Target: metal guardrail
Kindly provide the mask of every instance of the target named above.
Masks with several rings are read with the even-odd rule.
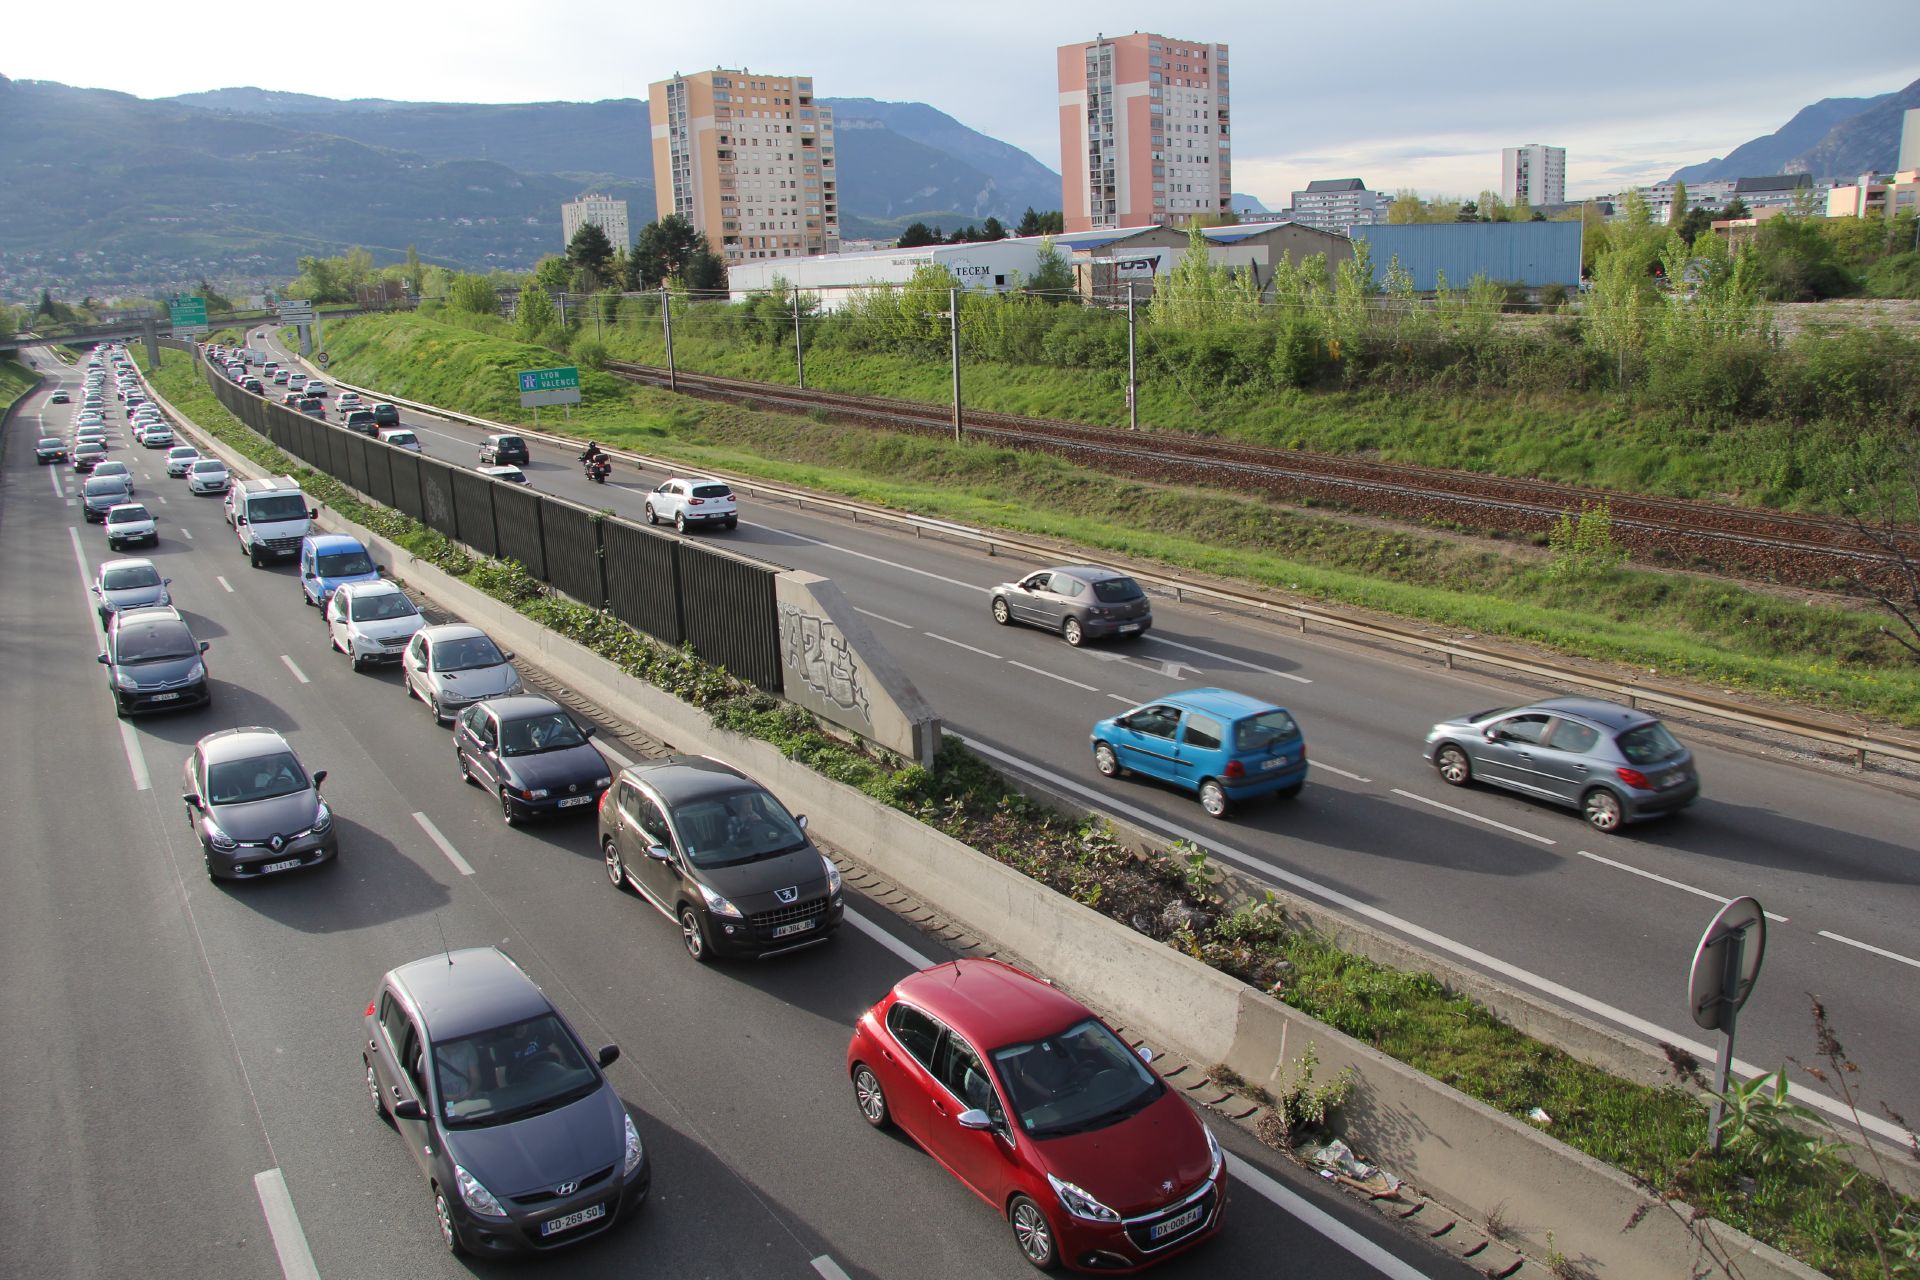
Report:
[[[1132,576],[1171,595],[1176,601],[1199,600],[1293,621],[1304,635],[1310,624],[1439,656],[1450,670],[1458,660],[1575,686],[1625,702],[1628,706],[1652,705],[1850,750],[1856,766],[1865,769],[1869,754],[1920,765],[1920,744],[1814,717],[1761,711],[1671,685],[1614,679],[1460,641],[1435,638],[1412,629],[1341,613],[1319,606],[1273,600],[1256,593],[1200,584],[1171,575],[1127,566]],[[912,529],[916,537],[928,535],[983,547],[990,556],[1006,551],[1046,560],[1061,557],[1063,548],[761,482],[715,473],[753,496],[767,496],[867,520]],[[337,385],[421,412],[495,431],[510,432],[564,446],[579,444],[577,440],[453,411],[332,379]],[[673,471],[677,462],[613,449],[614,456]]]

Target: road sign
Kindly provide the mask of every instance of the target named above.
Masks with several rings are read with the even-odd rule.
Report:
[[[209,332],[206,299],[200,295],[175,299],[169,306],[169,313],[175,339]]]
[[[1716,1096],[1709,1113],[1709,1151],[1718,1152],[1724,1104],[1722,1098],[1728,1090],[1738,1012],[1750,996],[1765,953],[1766,915],[1754,897],[1744,896],[1728,902],[1707,927],[1696,949],[1689,976],[1689,1005],[1694,1020],[1702,1029],[1722,1031],[1722,1042],[1711,1089]]]
[[[283,325],[296,325],[311,324],[313,320],[313,303],[309,300],[289,300],[279,303],[277,308],[279,322]]]
[[[581,402],[579,371],[575,365],[525,371],[518,373],[520,400],[523,409],[547,405],[569,405]]]
[[[329,364],[329,356],[327,352],[323,351],[318,353],[317,360],[323,369]]]

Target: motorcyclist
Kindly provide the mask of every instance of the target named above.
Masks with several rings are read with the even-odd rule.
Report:
[[[584,464],[606,456],[595,441],[590,440],[585,449],[578,457]]]

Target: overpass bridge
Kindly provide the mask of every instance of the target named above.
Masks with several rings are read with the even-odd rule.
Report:
[[[157,360],[155,344],[159,337],[171,335],[171,323],[156,316],[144,316],[87,326],[75,326],[48,333],[27,332],[0,338],[0,356],[11,355],[26,347],[62,345],[83,346],[109,341],[139,340],[148,343],[150,354]],[[277,320],[277,311],[267,310],[209,315],[209,329],[234,328],[245,329],[261,322]],[[342,318],[385,311],[408,309],[400,307],[352,308],[316,313],[320,319]]]

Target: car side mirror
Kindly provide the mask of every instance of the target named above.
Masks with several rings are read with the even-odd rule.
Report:
[[[978,1108],[973,1108],[960,1112],[955,1121],[963,1128],[978,1131],[990,1131],[996,1126],[986,1111]]]
[[[798,828],[804,831],[807,827],[808,821],[806,814],[796,815],[795,821]]]
[[[591,738],[596,735],[598,731],[598,726],[591,724],[577,726],[584,737]]]
[[[597,1055],[598,1065],[603,1068],[610,1066],[620,1057],[620,1050],[618,1044],[607,1044],[599,1048]]]
[[[665,863],[672,860],[672,852],[664,846],[652,845],[646,849],[646,856],[650,859]]]
[[[110,657],[107,653],[102,653],[97,656],[97,662],[103,665],[110,665]]]
[[[198,810],[203,810],[203,799],[197,793],[184,793],[181,798],[184,804],[193,809]]]
[[[503,651],[503,659],[507,661],[512,661],[516,655],[512,651]]]
[[[163,579],[163,586],[170,586],[172,582],[172,578]]]
[[[387,565],[376,563],[374,567],[376,573],[383,575],[387,573]]]
[[[90,585],[89,588],[90,592],[97,595],[100,594],[100,589],[98,585]]]
[[[1484,739],[1489,742],[1494,742],[1499,740],[1501,736],[1500,731],[1496,729],[1490,728],[1484,732]]]
[[[1143,1045],[1138,1047],[1137,1052],[1142,1061],[1149,1064],[1153,1061],[1155,1055],[1149,1047]]]
[[[244,515],[237,515],[235,519],[236,526],[245,525],[248,523],[248,518]]]
[[[200,652],[204,654],[210,649],[210,642],[204,641],[200,641],[198,647]]]
[[[404,1099],[393,1104],[390,1109],[391,1115],[397,1120],[420,1121],[425,1119],[425,1112],[419,1101],[415,1099]]]
[[[325,781],[328,776],[328,771],[324,769],[316,771],[313,775],[313,784],[316,792]]]
[[[309,519],[317,519],[320,509],[321,508],[317,507],[310,507],[307,514]]]

